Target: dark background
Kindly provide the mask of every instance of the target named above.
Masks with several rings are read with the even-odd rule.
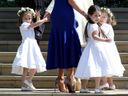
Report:
[[[29,8],[31,6],[32,8],[34,5],[33,6],[34,2],[33,4],[34,1],[32,0],[0,0],[0,7],[24,7],[28,6],[29,3]],[[128,7],[128,0],[93,0],[95,4],[96,4],[100,6],[113,7],[111,8],[118,7]],[[44,7],[46,8],[50,2],[52,0],[44,0],[42,1],[46,4],[44,4],[45,6]]]

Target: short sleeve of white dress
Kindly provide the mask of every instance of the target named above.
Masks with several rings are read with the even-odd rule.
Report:
[[[112,39],[114,42],[114,31],[112,26],[108,24],[109,28],[109,32],[108,37]]]
[[[31,25],[29,24],[31,23],[23,22],[20,27],[20,31],[28,31],[29,29],[27,28]]]
[[[34,29],[33,28],[29,28],[30,24],[31,23],[23,22],[20,27],[20,31],[22,38],[22,40],[25,40],[26,36],[27,37],[35,38],[34,31]]]
[[[89,23],[87,28],[88,32],[88,36],[92,39],[94,39],[92,37],[92,33],[95,31],[99,32],[98,31],[98,25],[96,24],[91,24]]]

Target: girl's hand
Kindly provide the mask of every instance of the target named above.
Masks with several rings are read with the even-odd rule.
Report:
[[[36,17],[40,17],[39,18],[41,17],[40,11],[41,13],[41,10],[38,11],[36,10],[35,9]]]
[[[105,42],[111,42],[113,40],[109,38],[105,38]]]

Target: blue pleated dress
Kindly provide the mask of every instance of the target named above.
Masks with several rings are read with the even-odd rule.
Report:
[[[81,48],[80,43],[77,32],[76,31],[76,26],[77,24],[74,15],[73,9],[70,4],[69,6],[68,0],[55,0],[55,4],[53,10],[51,14],[51,30],[49,40],[48,48],[48,52],[46,64],[47,69],[51,69],[62,68],[66,69],[67,68],[77,67],[79,59],[80,59],[81,53]]]

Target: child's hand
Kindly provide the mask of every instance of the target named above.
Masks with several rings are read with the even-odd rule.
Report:
[[[40,11],[41,13],[41,10],[38,11],[36,10],[35,9],[36,17],[40,17],[39,18],[41,17]]]
[[[107,42],[111,42],[113,40],[109,38],[106,38],[105,41]]]

